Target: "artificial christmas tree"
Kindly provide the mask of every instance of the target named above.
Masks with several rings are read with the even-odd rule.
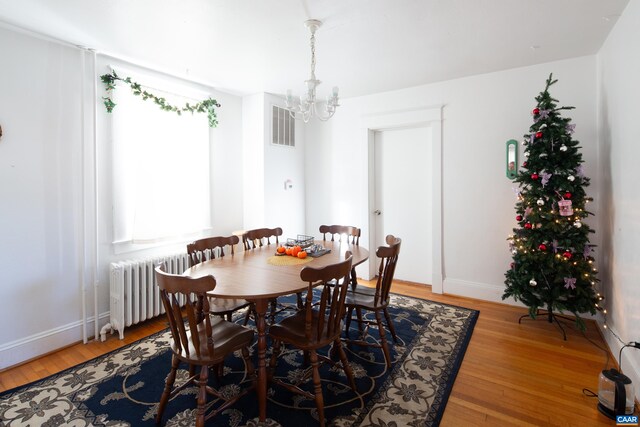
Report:
[[[586,195],[584,188],[590,184],[584,173],[578,142],[572,138],[575,125],[570,123],[571,119],[560,117],[561,110],[570,110],[575,107],[557,107],[557,100],[550,96],[549,87],[557,82],[550,74],[543,92],[536,97],[537,105],[532,111],[533,123],[523,141],[525,160],[515,180],[519,185],[516,207],[518,225],[508,239],[513,256],[511,267],[506,273],[506,289],[502,298],[512,297],[528,306],[530,316],[535,319],[542,312],[546,312],[548,321],[555,321],[563,329],[557,319],[560,311],[574,313],[578,327],[584,331],[584,324],[579,313],[595,313],[601,298],[594,288],[598,281],[593,256],[593,246],[589,241],[589,234],[594,232],[584,220],[591,214],[585,205],[593,200]]]

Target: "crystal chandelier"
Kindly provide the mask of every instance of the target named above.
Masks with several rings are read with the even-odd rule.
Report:
[[[322,82],[315,77],[315,67],[316,63],[315,54],[315,32],[323,23],[318,20],[313,19],[305,21],[304,25],[309,29],[311,34],[310,38],[311,54],[311,71],[310,78],[305,81],[307,88],[306,97],[300,96],[299,101],[292,96],[291,90],[288,90],[285,102],[286,107],[293,118],[302,120],[306,123],[314,116],[323,121],[330,119],[334,114],[337,106],[339,106],[338,101],[338,86],[333,87],[331,96],[328,97],[325,105],[324,112],[316,105],[316,87]]]

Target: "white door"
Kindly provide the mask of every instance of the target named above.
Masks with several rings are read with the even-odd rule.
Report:
[[[432,284],[433,271],[432,216],[432,151],[431,130],[427,126],[410,128],[375,131],[374,154],[374,168],[375,226],[376,246],[382,245],[386,235],[391,234],[402,239],[402,244],[394,278],[400,280],[424,284]]]

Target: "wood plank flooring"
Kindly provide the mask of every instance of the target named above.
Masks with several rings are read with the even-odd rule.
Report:
[[[608,361],[608,367],[614,366],[614,358],[607,355],[606,347],[593,322],[588,322],[587,331],[584,335],[571,323],[566,323],[567,340],[563,341],[561,334],[555,325],[543,320],[524,319],[520,325],[517,319],[527,311],[523,308],[449,295],[432,294],[428,286],[395,282],[391,291],[411,296],[479,310],[480,315],[444,413],[442,426],[592,426],[610,426],[615,424],[596,410],[597,399],[583,395],[582,389],[587,388],[597,392],[599,373]],[[110,335],[105,342],[94,341],[87,344],[76,344],[18,366],[0,372],[0,392],[34,381],[121,347],[164,328],[166,323],[163,317],[126,329],[124,341],[119,340],[117,334]]]

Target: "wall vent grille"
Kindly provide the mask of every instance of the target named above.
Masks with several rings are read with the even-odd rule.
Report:
[[[295,119],[291,117],[289,110],[274,105],[272,109],[272,143],[276,145],[295,147]]]

